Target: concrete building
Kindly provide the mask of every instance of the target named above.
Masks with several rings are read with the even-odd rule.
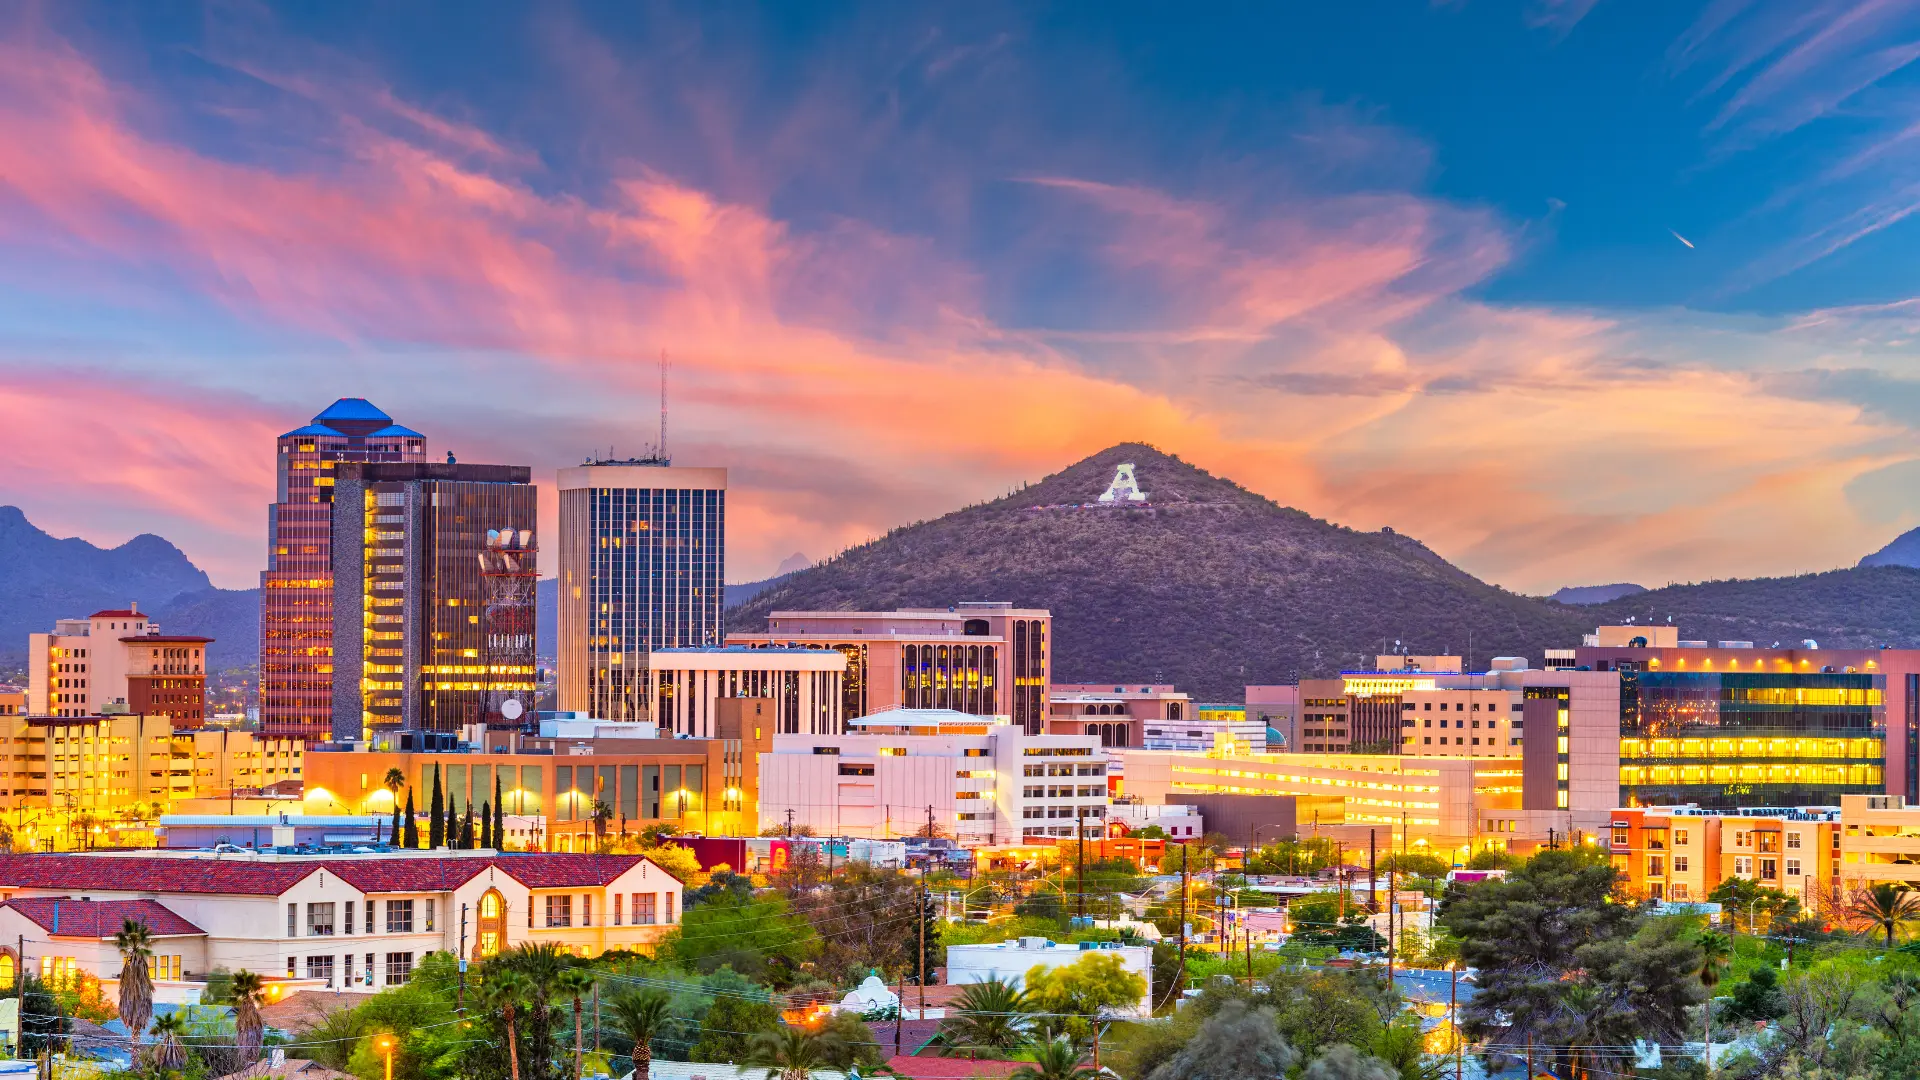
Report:
[[[25,706],[32,715],[78,717],[122,710],[171,717],[178,727],[192,728],[204,725],[206,710],[206,653],[212,638],[187,635],[166,635],[133,605],[126,609],[102,610],[82,619],[57,619],[54,632],[29,634],[29,682]]]
[[[332,637],[333,581],[331,511],[338,462],[417,462],[426,460],[425,437],[398,424],[362,398],[342,398],[304,425],[276,439],[276,496],[268,511],[269,536],[267,569],[261,574],[260,718],[263,733],[312,741],[329,738],[333,706]]]
[[[758,833],[761,752],[771,746],[776,702],[768,699],[729,699],[719,703],[713,739],[661,738],[654,724],[604,724],[591,720],[543,722],[541,736],[487,731],[485,746],[438,752],[379,750],[314,752],[306,757],[305,809],[309,814],[392,814],[396,800],[404,806],[410,790],[417,813],[427,812],[436,773],[445,798],[458,809],[492,803],[497,788],[509,816],[539,820],[544,835],[537,846],[550,851],[589,851],[596,839],[595,803],[604,803],[610,812],[602,827],[604,836],[630,835],[651,824],[672,823],[682,831],[726,836]],[[383,786],[389,769],[398,769],[406,783],[397,795]]]
[[[298,739],[219,729],[177,729],[169,717],[119,713],[105,716],[0,716],[0,758],[11,765],[0,765],[0,809],[18,847],[63,850],[88,846],[150,842],[154,819],[184,800],[223,798],[238,790],[257,790],[301,780],[305,745]]]
[[[843,715],[856,718],[893,708],[949,709],[980,716],[1004,715],[1032,735],[1045,731],[1049,710],[1051,614],[1043,609],[1018,609],[1000,602],[965,602],[948,609],[908,609],[890,612],[772,612],[765,633],[731,633],[727,643],[753,647],[782,646],[834,647],[846,656]]]
[[[1057,944],[1046,938],[1025,937],[989,944],[947,946],[948,984],[963,985],[998,980],[1016,988],[1022,988],[1033,969],[1051,970],[1072,965],[1089,955],[1106,955],[1120,958],[1125,969],[1145,980],[1145,990],[1135,1008],[1119,1011],[1127,1015],[1143,1019],[1150,1016],[1154,999],[1152,981],[1152,948],[1148,946],[1128,946],[1105,942],[1084,942],[1076,944]]]
[[[782,734],[837,734],[844,724],[842,683],[847,664],[843,654],[834,649],[797,647],[697,646],[653,650],[647,659],[650,693],[644,714],[655,718],[662,732],[698,738],[711,738],[719,701],[736,698],[766,698],[775,701],[774,732]]]
[[[1677,628],[1658,626],[1603,626],[1575,651],[1576,667],[1617,673],[1620,680],[1621,805],[1697,805],[1725,810],[1753,804],[1781,806],[1828,805],[1848,794],[1899,794],[1909,802],[1920,801],[1920,649],[1834,650],[1805,641],[1798,647],[1755,647],[1751,642],[1681,640]]]
[[[537,494],[527,467],[461,464],[443,463],[337,463],[332,507],[333,607],[332,612],[333,738],[344,743],[390,736],[399,730],[453,732],[468,724],[517,725],[535,706],[534,588],[537,571]]]
[[[1170,723],[1195,720],[1191,698],[1170,685],[1111,684],[1057,684],[1049,687],[1047,733],[1096,735],[1108,747],[1137,747],[1145,745],[1149,725],[1162,735]]]
[[[1819,911],[1841,883],[1843,812],[1839,807],[1779,808],[1747,808],[1725,813],[1694,807],[1636,807],[1617,809],[1612,816],[1608,847],[1632,894],[1654,900],[1691,902],[1703,900],[1728,877],[1742,877],[1799,899],[1806,910]],[[1856,825],[1866,807],[1855,806]],[[1864,801],[1871,797],[1847,796]],[[1736,918],[1747,913],[1729,912]]]
[[[295,856],[167,852],[136,855],[0,855],[0,956],[57,980],[90,976],[112,996],[122,961],[111,940],[125,918],[143,922],[156,933],[155,977],[162,990],[198,992],[212,969],[247,970],[333,987],[401,985],[424,954],[445,950],[475,961],[524,943],[551,942],[583,958],[620,948],[647,952],[680,921],[682,885],[645,857],[457,852],[425,857],[403,855]],[[24,958],[16,952],[22,938],[29,944]]]
[[[1275,752],[1298,752],[1300,745],[1298,728],[1300,712],[1300,687],[1297,682],[1291,684],[1269,685],[1247,685],[1244,694],[1248,719],[1263,722],[1271,733],[1279,734],[1277,740],[1270,733],[1268,748]]]
[[[898,709],[849,721],[847,733],[838,736],[778,735],[760,761],[761,790],[760,827],[807,825],[817,834],[888,838],[910,836],[933,824],[936,832],[968,846],[1013,842],[1023,837],[1074,837],[1079,827],[1092,837],[1106,834],[1108,752],[1096,735],[1029,735],[1002,717],[984,717],[947,710]]]
[[[597,460],[559,471],[560,512],[557,707],[613,720],[647,721],[655,691],[645,665],[654,650],[721,645],[724,637],[726,469],[672,467],[668,458]]]

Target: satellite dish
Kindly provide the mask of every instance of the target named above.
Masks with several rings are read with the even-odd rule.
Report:
[[[522,703],[517,699],[509,699],[501,705],[501,713],[507,720],[517,720],[523,713]]]

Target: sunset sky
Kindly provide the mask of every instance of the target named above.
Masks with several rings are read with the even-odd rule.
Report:
[[[639,453],[655,438],[657,356],[672,357],[672,456],[732,470],[729,578],[758,579],[796,550],[816,559],[900,524],[993,496],[1121,440],[1144,440],[1309,513],[1363,529],[1392,525],[1487,580],[1532,593],[1572,584],[1781,574],[1850,564],[1920,519],[1920,5],[1899,0],[1532,0],[1159,5],[685,4],[25,4],[0,7],[0,494],[49,531],[114,545],[141,531],[168,536],[226,587],[251,587],[263,562],[275,438],[341,396],[364,396],[464,460],[533,465],[543,483],[593,450]]]

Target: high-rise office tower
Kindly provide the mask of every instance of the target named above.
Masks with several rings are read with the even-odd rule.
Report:
[[[534,583],[537,566],[537,496],[529,467],[457,464],[448,463],[341,463],[336,470],[332,514],[333,628],[332,737],[337,741],[376,739],[397,729],[452,733],[472,723],[513,724],[529,714],[535,701]]]
[[[559,470],[558,708],[609,720],[648,720],[649,649],[717,645],[723,642],[726,470],[721,468],[675,468],[664,457],[625,461],[591,460],[579,467]]]
[[[269,507],[269,568],[261,574],[260,716],[263,733],[323,739],[330,733],[332,698],[332,589],[330,519],[337,462],[423,462],[426,453],[424,435],[399,425],[363,398],[339,398],[309,424],[278,437],[276,502]]]

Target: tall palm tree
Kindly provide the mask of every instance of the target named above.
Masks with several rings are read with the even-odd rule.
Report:
[[[1091,1080],[1096,1076],[1095,1071],[1080,1064],[1080,1052],[1069,1039],[1058,1038],[1033,1044],[1030,1051],[1034,1063],[1021,1067],[1010,1074],[1007,1080]]]
[[[510,1080],[519,1080],[520,1075],[518,1054],[517,1021],[520,1004],[533,988],[529,979],[518,971],[503,970],[490,976],[482,989],[482,994],[490,1006],[499,1009],[506,1028],[510,1067]]]
[[[1729,966],[1732,958],[1732,941],[1727,935],[1709,931],[1696,936],[1696,943],[1701,950],[1702,958],[1697,976],[1706,992],[1706,1000],[1703,1007],[1705,1019],[1705,1051],[1708,1076],[1713,1074],[1711,1026],[1713,991],[1721,979],[1722,972]]]
[[[177,1011],[155,1018],[151,1029],[155,1039],[152,1051],[152,1061],[156,1071],[164,1075],[185,1070],[187,1054],[183,1039],[188,1030],[184,1012]]]
[[[633,1080],[649,1080],[651,1057],[651,1041],[660,1035],[672,1018],[669,995],[657,992],[636,992],[619,995],[608,1003],[613,1026],[633,1041],[632,1059],[634,1064]]]
[[[829,1049],[821,1037],[802,1028],[783,1025],[779,1030],[757,1034],[750,1044],[742,1064],[750,1068],[765,1068],[767,1080],[810,1080],[813,1070],[831,1067]]]
[[[243,968],[233,974],[231,983],[232,1003],[235,1010],[236,1042],[240,1057],[247,1066],[259,1059],[262,1047],[264,1023],[259,1010],[264,1001],[264,986],[260,975]]]
[[[996,978],[966,985],[955,1005],[954,1014],[943,1023],[940,1033],[945,1055],[977,1057],[981,1051],[1007,1052],[1025,1045],[1029,1035],[1031,1006],[1025,991]]]
[[[593,973],[585,968],[574,966],[560,972],[555,986],[570,998],[574,1024],[574,1080],[582,1080],[584,1073],[584,1053],[582,1020],[584,999],[591,993],[597,981]]]
[[[126,918],[115,938],[115,943],[123,958],[123,966],[120,974],[118,1012],[129,1033],[130,1047],[135,1049],[152,1016],[153,989],[149,961],[152,955],[151,931],[145,924]]]
[[[1856,893],[1848,907],[1848,913],[1858,921],[1884,930],[1887,948],[1892,949],[1897,929],[1920,920],[1920,892],[1915,892],[1902,883],[1880,882]]]
[[[384,787],[392,793],[397,801],[399,793],[406,785],[406,780],[402,771],[398,767],[389,768],[382,781]]]

